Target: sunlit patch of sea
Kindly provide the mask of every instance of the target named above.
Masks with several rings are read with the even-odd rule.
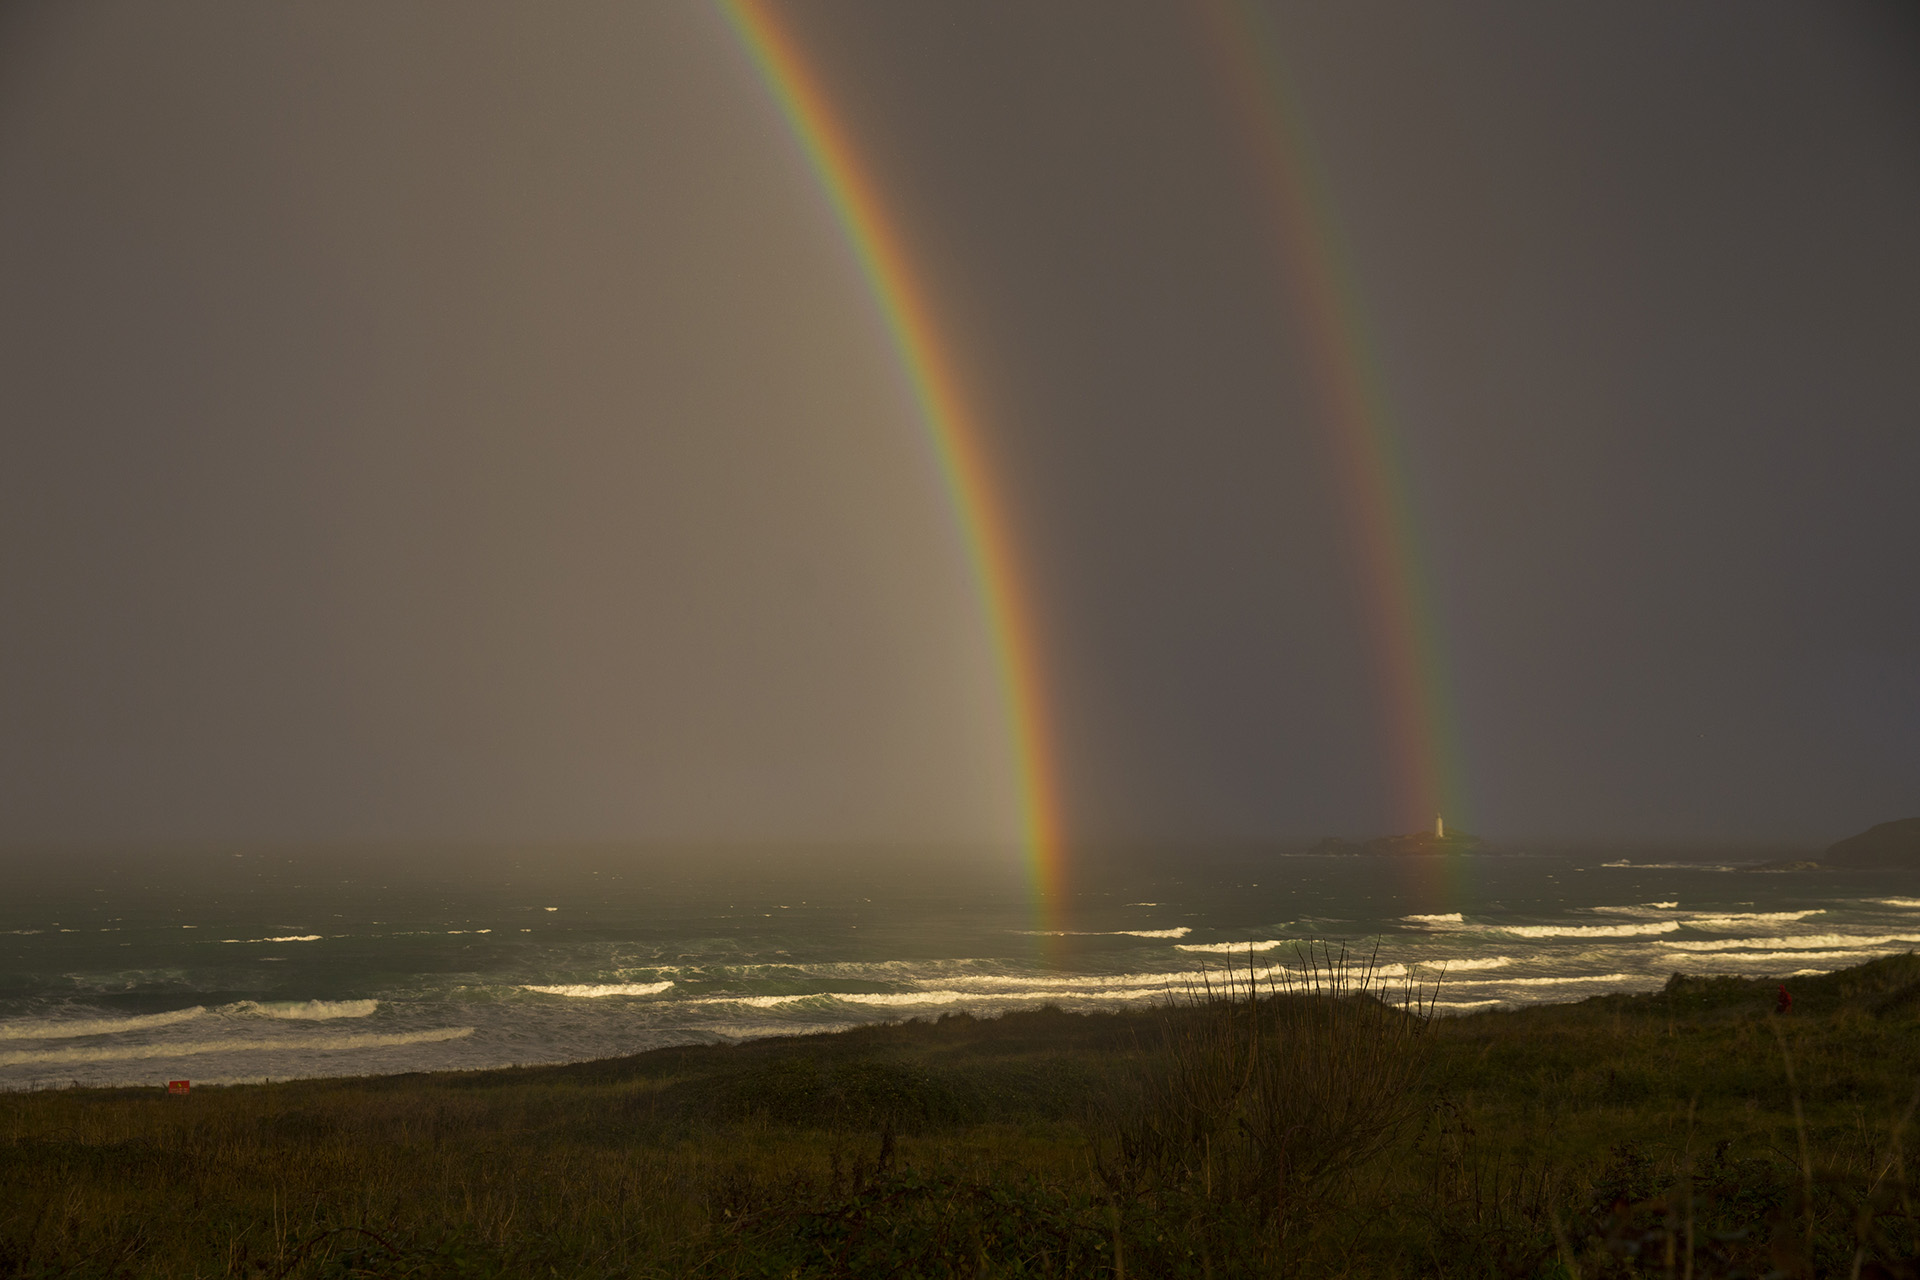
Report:
[[[1301,946],[1325,941],[1396,995],[1417,989],[1443,1014],[1657,988],[1675,970],[1790,978],[1920,946],[1920,877],[1901,873],[1754,873],[1736,861],[1506,855],[1465,855],[1443,867],[1388,859],[1187,850],[1081,866],[1074,900],[1050,916],[1036,914],[1017,866],[993,855],[547,852],[397,856],[225,854],[160,859],[104,854],[17,868],[0,911],[0,1088],[256,1080],[562,1062],[622,1055],[658,1046],[832,1030],[867,1022],[1055,1007],[1086,1011],[1146,1007],[1210,988],[1283,981]]]

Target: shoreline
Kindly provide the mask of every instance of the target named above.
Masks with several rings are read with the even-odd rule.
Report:
[[[1119,1274],[1168,1276],[1435,1274],[1528,1275],[1599,1274],[1631,1244],[1643,1256],[1696,1257],[1701,1278],[1764,1273],[1787,1244],[1812,1254],[1811,1275],[1846,1275],[1864,1257],[1889,1274],[1920,1253],[1920,1224],[1887,1209],[1920,1192],[1897,1160],[1920,1054],[1920,957],[1910,951],[1798,981],[1791,1015],[1773,1013],[1777,979],[1676,975],[1659,989],[1420,1022],[1372,1002],[1310,996],[1248,1006],[1080,1014],[1035,1008],[984,1019],[962,1014],[542,1066],[307,1079],[198,1089],[182,1098],[148,1086],[0,1093],[0,1253],[17,1271],[88,1276],[262,1274],[302,1280],[351,1275],[701,1278]],[[1269,1122],[1336,1175],[1300,1180],[1266,1162]],[[1693,1205],[1683,1232],[1673,1206]]]
[[[1032,1015],[1131,1024],[1152,1022],[1184,1006],[1175,999],[1103,1009],[1066,1010],[1052,1003],[1023,1008],[1004,1008],[988,1013],[960,1010],[763,1035],[728,1037],[716,1032],[701,1032],[704,1038],[650,1047],[633,1053],[545,1062],[353,1073],[222,1078],[203,1082],[183,1072],[195,1091],[416,1081],[426,1087],[505,1076],[529,1078],[540,1073],[599,1072],[627,1065],[636,1069],[651,1059],[702,1051],[719,1053],[750,1048],[769,1052],[887,1031],[937,1026],[952,1021],[983,1025]],[[1477,1019],[1522,1017],[1601,1004],[1631,1006],[1656,1001],[1675,992],[1714,989],[1723,994],[1746,990],[1757,1001],[1783,983],[1824,982],[1916,955],[1912,948],[1839,969],[1755,975],[1674,971],[1655,988],[1600,991],[1566,1000],[1472,1002],[1451,1008],[1439,1003],[1428,1015],[1435,1023],[1461,1025]],[[168,1081],[140,1083],[96,1084],[77,1083],[0,1086],[0,1097],[58,1094],[142,1095],[168,1092]],[[1390,996],[1383,1003],[1401,1005],[1404,991],[1381,981],[1374,989]],[[1426,989],[1429,1000],[1438,992],[1438,984]]]

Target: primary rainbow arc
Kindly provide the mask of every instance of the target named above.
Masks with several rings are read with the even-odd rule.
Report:
[[[1019,796],[1022,838],[1033,890],[1043,917],[1055,917],[1064,907],[1063,845],[1048,719],[1032,605],[1021,575],[1008,514],[989,466],[981,427],[964,392],[954,350],[937,325],[927,287],[917,272],[880,189],[804,55],[804,49],[764,0],[721,0],[719,4],[798,143],[854,255],[905,375],[960,530],[997,664],[1004,705],[1003,713]]]

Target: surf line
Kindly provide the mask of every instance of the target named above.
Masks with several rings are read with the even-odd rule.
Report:
[[[993,648],[1004,701],[1003,713],[1019,796],[1021,834],[1038,915],[1053,924],[1065,909],[1064,847],[1051,731],[1035,622],[1006,507],[993,482],[977,417],[963,389],[956,353],[939,329],[929,293],[876,181],[795,35],[766,0],[717,0],[726,18],[791,132],[852,251],[905,376],[959,529]]]
[[[1315,379],[1324,401],[1375,633],[1388,738],[1403,814],[1414,830],[1429,829],[1438,813],[1465,826],[1465,803],[1443,641],[1422,557],[1405,463],[1381,361],[1366,319],[1364,299],[1350,264],[1334,196],[1318,165],[1268,17],[1251,0],[1203,0],[1199,7],[1236,118],[1248,137],[1261,184],[1274,213],[1278,239]]]

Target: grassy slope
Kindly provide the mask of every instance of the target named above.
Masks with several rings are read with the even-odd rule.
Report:
[[[1141,1088],[1194,1021],[1191,1012],[1082,1017],[1049,1011],[867,1028],[838,1035],[675,1050],[567,1067],[203,1089],[182,1100],[151,1089],[0,1095],[0,1275],[1111,1275],[1606,1275],[1683,1273],[1690,1240],[1694,1275],[1822,1274],[1894,1274],[1914,1249],[1897,1135],[1920,1076],[1920,957],[1905,956],[1795,984],[1795,1014],[1774,1019],[1770,981],[1677,980],[1663,993],[1442,1020],[1431,1026],[1415,1118],[1381,1157],[1285,1212],[1225,1192],[1197,1174],[1130,1175],[1120,1139]]]

